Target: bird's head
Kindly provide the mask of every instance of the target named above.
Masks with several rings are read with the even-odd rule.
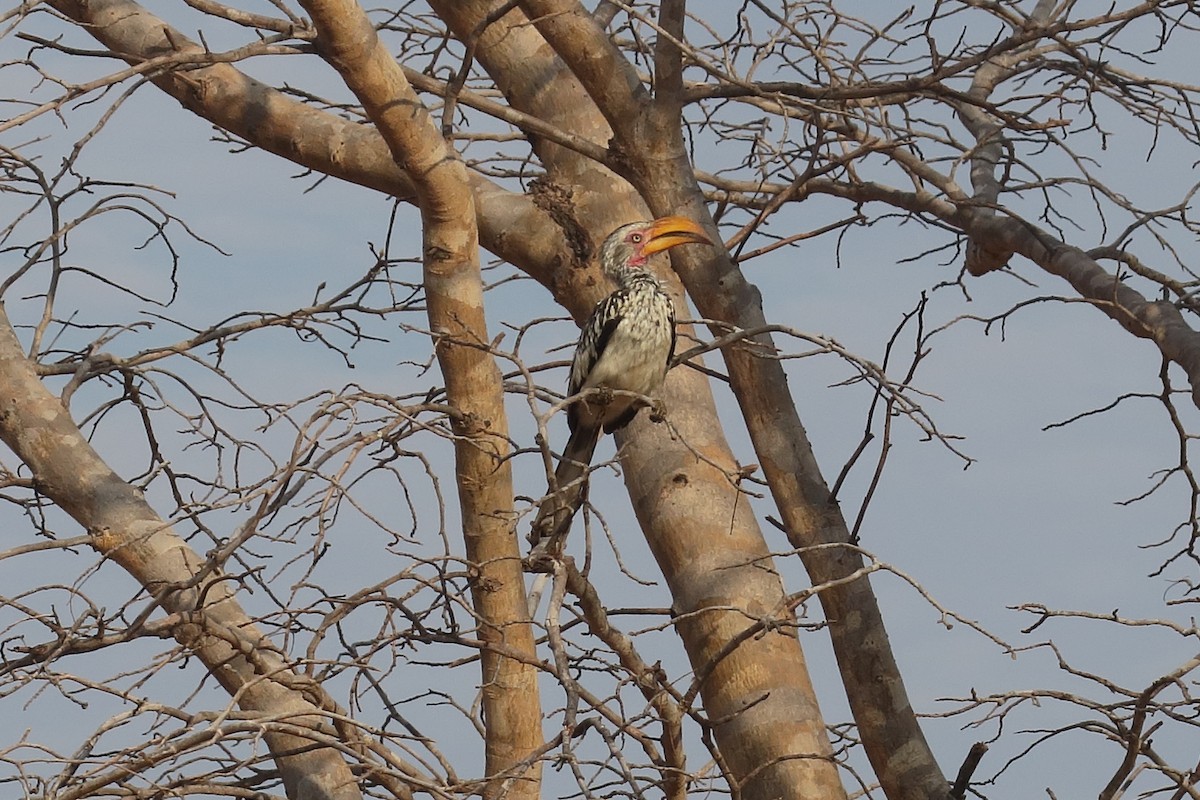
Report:
[[[619,281],[622,273],[630,269],[644,269],[650,256],[678,245],[689,243],[712,244],[698,224],[686,218],[678,216],[667,216],[650,221],[644,221],[626,224],[618,228],[606,238],[601,246],[599,255],[602,269],[613,278]]]

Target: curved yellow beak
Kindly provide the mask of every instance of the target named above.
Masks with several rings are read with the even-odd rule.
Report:
[[[653,221],[649,228],[649,238],[641,251],[648,256],[668,249],[675,246],[688,243],[713,244],[702,228],[695,222],[687,218],[679,216],[666,216]]]

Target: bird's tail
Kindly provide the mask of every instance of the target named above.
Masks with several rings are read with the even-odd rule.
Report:
[[[530,533],[530,543],[536,546],[548,541],[560,541],[569,528],[574,515],[582,501],[585,485],[585,475],[590,464],[601,430],[595,426],[579,425],[571,434],[555,472],[555,484],[550,495],[543,501]]]

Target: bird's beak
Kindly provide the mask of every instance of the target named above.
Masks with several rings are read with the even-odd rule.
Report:
[[[689,243],[712,244],[702,228],[698,224],[687,218],[679,216],[666,216],[653,221],[649,227],[649,238],[642,249],[642,253],[648,256],[668,249],[678,245]]]

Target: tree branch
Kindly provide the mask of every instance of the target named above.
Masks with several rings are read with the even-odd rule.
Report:
[[[165,71],[154,75],[153,82],[192,112],[261,149],[309,169],[410,201],[416,198],[412,180],[399,168],[377,130],[300,103],[223,62],[181,71]],[[554,268],[572,249],[550,217],[525,196],[506,190],[473,172],[468,179],[474,196],[481,242],[488,250],[523,269],[544,285],[551,286]],[[49,0],[52,7],[75,21],[105,46],[134,64],[178,51],[203,55],[205,49],[132,0]]]
[[[57,398],[44,387],[24,353],[5,312],[0,307],[0,381],[6,388],[0,413],[0,438],[30,468],[40,491],[88,531],[93,548],[122,567],[151,594],[166,613],[197,616],[199,623],[178,625],[171,634],[194,654],[244,710],[280,718],[311,728],[315,735],[331,730],[320,711],[299,691],[304,679],[291,670],[276,647],[263,636],[232,595],[229,582],[201,558],[146,502],[141,493],[113,472],[83,436]],[[345,760],[335,748],[314,746],[310,736],[268,731],[265,735],[290,798],[317,797],[327,800],[358,800],[362,796]]]
[[[543,745],[537,673],[530,663],[536,657],[516,531],[507,423],[500,370],[485,346],[489,339],[485,317],[474,208],[466,167],[443,139],[401,69],[377,37],[373,24],[355,0],[301,0],[317,28],[319,49],[360,101],[394,156],[414,183],[422,220],[424,279],[431,330],[439,337],[434,346],[446,384],[447,397],[467,421],[455,425],[456,477],[467,557],[477,573],[472,582],[472,598],[483,641],[494,644],[481,652],[487,783],[482,794],[489,800],[503,797],[534,800],[540,796],[541,762],[527,764],[526,757]],[[497,650],[512,648],[528,657],[514,659],[503,656]]]

